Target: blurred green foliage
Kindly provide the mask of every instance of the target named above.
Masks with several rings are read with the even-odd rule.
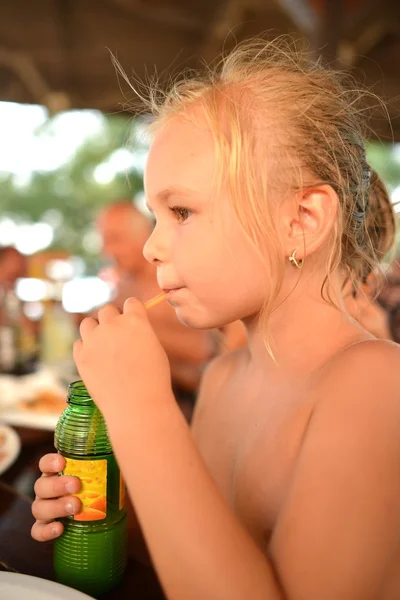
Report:
[[[7,216],[17,223],[47,222],[53,227],[54,237],[51,248],[66,250],[72,254],[84,257],[89,267],[89,271],[94,271],[98,262],[98,251],[95,244],[86,243],[94,229],[96,215],[103,206],[118,199],[132,198],[143,189],[143,179],[141,171],[131,167],[116,173],[110,181],[101,183],[95,178],[95,168],[106,163],[116,150],[125,149],[133,151],[140,148],[140,143],[134,140],[136,122],[121,115],[107,116],[98,132],[87,137],[69,160],[53,171],[33,172],[28,184],[22,186],[15,175],[2,173],[0,181],[0,216]],[[51,120],[38,130],[36,136],[49,135]],[[142,153],[146,148],[141,144]]]
[[[370,142],[367,147],[367,152],[369,163],[385,182],[391,192],[393,192],[400,184],[400,145],[384,144],[377,142]]]

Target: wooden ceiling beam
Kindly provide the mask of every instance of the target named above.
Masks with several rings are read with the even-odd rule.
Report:
[[[225,42],[230,34],[234,37],[236,32],[235,28],[240,27],[245,17],[246,10],[248,9],[249,5],[254,4],[254,0],[225,0],[220,8],[216,13],[214,18],[209,25],[204,39],[199,52],[201,57],[208,63],[218,56]]]
[[[316,55],[331,64],[337,63],[338,56],[338,52],[343,30],[343,21],[344,17],[343,8],[343,4],[344,0],[324,0],[322,12],[312,39],[311,39]]]
[[[299,30],[310,36],[315,32],[318,22],[317,16],[307,0],[278,0],[278,4],[282,7],[292,20]]]
[[[148,20],[164,24],[171,28],[186,31],[201,31],[204,25],[200,19],[190,16],[189,12],[184,13],[171,7],[164,6],[152,7],[145,4],[139,0],[112,0],[112,3],[132,15]]]
[[[46,105],[51,112],[70,109],[72,104],[68,95],[64,92],[51,89],[51,88],[34,62],[25,54],[12,51],[0,47],[0,63],[15,73],[19,79],[31,96],[31,102]]]
[[[340,61],[344,66],[349,67],[355,66],[360,58],[360,57],[368,55],[391,30],[392,29],[386,18],[382,18],[367,25],[357,37],[350,41],[342,41],[339,47],[338,53],[338,57]]]
[[[66,89],[76,88],[76,84],[72,59],[71,52],[74,47],[74,27],[72,6],[70,0],[53,0],[54,4],[54,24],[59,40],[59,69],[62,70],[62,78]]]
[[[32,96],[32,99],[36,102],[41,102],[44,97],[51,93],[51,89],[47,82],[31,58],[24,53],[12,51],[4,48],[0,48],[0,64],[2,64],[16,74],[25,87]]]

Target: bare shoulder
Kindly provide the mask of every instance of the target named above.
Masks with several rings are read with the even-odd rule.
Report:
[[[328,375],[338,376],[341,372],[346,375],[351,371],[356,379],[369,380],[374,379],[391,378],[399,375],[400,365],[400,345],[393,342],[379,339],[373,339],[352,344],[335,355],[327,366],[326,373]]]
[[[270,555],[289,597],[336,599],[341,598],[399,598],[398,556],[398,543],[400,528],[400,515],[397,507],[400,490],[399,462],[400,458],[399,432],[400,410],[400,347],[389,342],[371,340],[354,344],[336,353],[320,371],[310,388],[314,403],[314,409],[304,435],[285,502],[281,505],[270,546]],[[386,587],[395,591],[388,594],[383,591]],[[379,544],[369,543],[379,539]]]
[[[317,394],[322,400],[321,404],[326,405],[331,399],[337,410],[342,406],[364,409],[369,405],[374,405],[377,410],[387,409],[392,404],[392,409],[400,414],[400,345],[385,340],[369,340],[351,345],[335,355],[323,369],[316,387]]]
[[[400,345],[392,341],[381,339],[370,339],[354,343],[348,346],[337,355],[339,357],[343,356],[352,357],[356,359],[357,357],[370,358],[374,360],[380,360],[380,357],[386,358],[391,357],[396,358],[400,361]]]

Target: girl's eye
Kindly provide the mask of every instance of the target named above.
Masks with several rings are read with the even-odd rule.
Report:
[[[170,211],[174,213],[176,216],[179,222],[181,223],[187,220],[191,213],[192,212],[188,209],[183,207],[175,206],[174,207],[170,207]]]

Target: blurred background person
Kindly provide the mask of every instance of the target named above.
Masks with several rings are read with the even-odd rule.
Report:
[[[397,343],[400,343],[400,302],[389,312],[389,316],[388,320],[391,339]]]
[[[27,258],[13,246],[0,247],[0,374],[11,374],[20,375],[28,373],[34,370],[37,358],[36,354],[34,325],[24,314],[23,305],[16,293],[16,285],[18,280],[27,276],[28,266]]]
[[[388,270],[383,287],[379,295],[378,300],[382,307],[383,307],[390,312],[400,305],[400,262],[396,260],[391,263],[391,264]]]
[[[227,352],[239,349],[247,345],[247,333],[244,324],[240,321],[236,321],[215,332],[215,336],[218,349],[218,354],[223,354]]]
[[[344,294],[346,307],[351,316],[363,327],[377,338],[386,339],[393,339],[391,328],[389,322],[389,305],[382,301],[382,297],[379,293],[385,293],[385,287],[389,285],[390,277],[385,277],[382,282],[382,275],[374,272],[365,273],[365,278],[360,286],[355,287],[350,280]],[[379,239],[379,247],[375,247],[374,251],[379,261],[383,260],[393,249],[396,231],[396,224],[388,198],[382,185],[376,188],[375,193],[370,195],[368,208],[366,212],[367,230],[371,239]],[[392,263],[389,272],[394,272],[396,263]],[[400,288],[396,287],[397,293]]]
[[[0,247],[0,287],[5,287],[10,289],[15,287],[17,279],[21,278],[26,276],[27,268],[27,258],[22,254],[13,246]]]
[[[152,231],[153,225],[150,219],[143,214],[129,201],[119,201],[104,208],[97,218],[97,229],[101,237],[104,256],[113,261],[115,273],[115,294],[112,302],[121,310],[127,297],[135,296],[143,302],[160,293],[160,289],[157,283],[156,268],[145,260],[142,249]],[[186,417],[189,418],[193,409],[196,393],[204,366],[217,353],[217,346],[212,331],[192,330],[181,324],[177,318],[174,310],[166,301],[149,310],[149,319],[169,358],[175,395]]]
[[[391,339],[400,344],[400,263],[398,259],[391,264],[382,290],[378,298],[380,305],[385,309],[388,314],[388,323]]]
[[[365,290],[361,293],[355,295],[349,294],[346,298],[345,302],[347,310],[352,317],[363,327],[373,335],[378,338],[383,339],[393,339],[389,324],[389,312],[383,308],[375,298],[373,291],[365,286]]]

